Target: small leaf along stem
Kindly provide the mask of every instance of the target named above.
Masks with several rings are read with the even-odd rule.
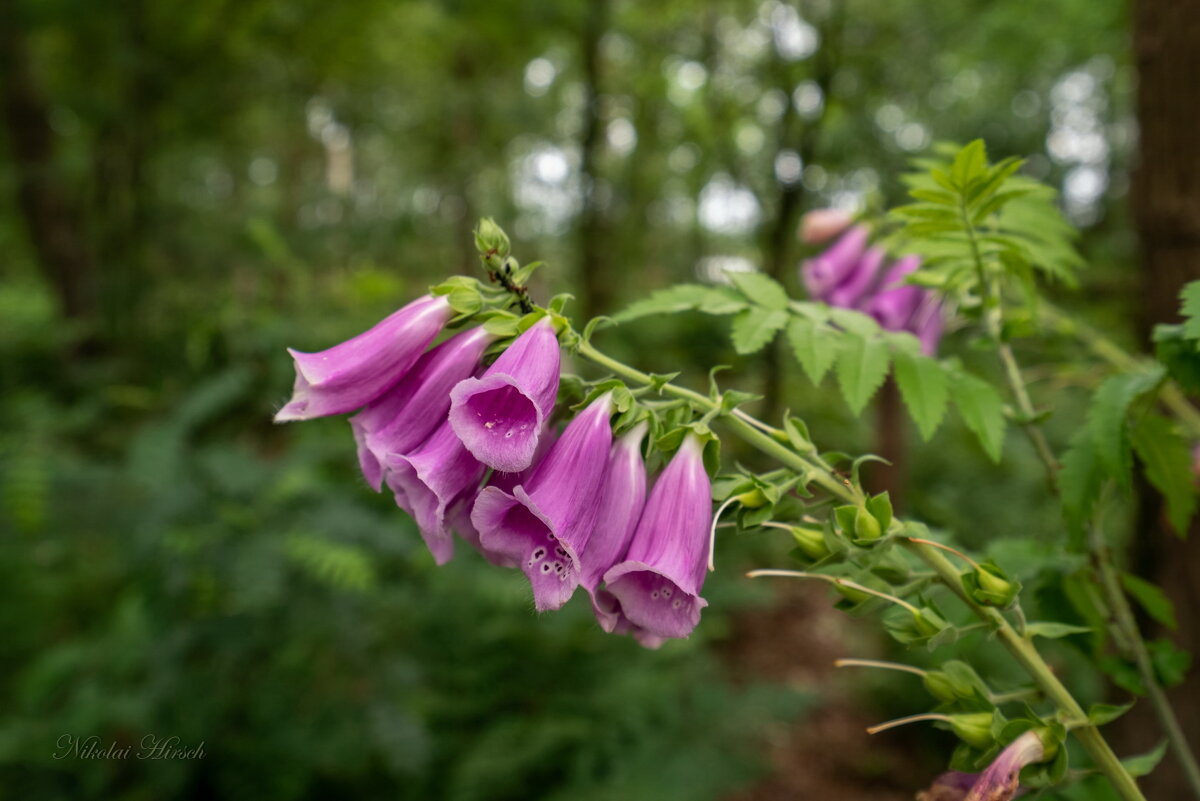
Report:
[[[1056,706],[1065,723],[1071,723],[1072,732],[1124,801],[1146,801],[1135,780],[1125,768],[1097,728],[1089,722],[1083,709],[1057,677],[1030,640],[1023,636],[994,608],[981,605],[972,598],[962,583],[958,569],[935,547],[901,539],[900,543],[934,571],[938,578],[981,620],[991,627],[1001,643],[1034,681],[1048,700]],[[765,422],[747,422],[748,414],[736,412],[720,417],[721,422],[742,441],[798,472],[833,496],[851,504],[860,504],[866,501],[858,487],[842,480],[824,463],[795,451],[778,439],[764,432]],[[588,342],[581,340],[576,349],[578,355],[626,379],[644,385],[658,385],[661,393],[686,400],[707,411],[719,408],[719,403],[702,394],[668,382],[662,382],[601,352]]]

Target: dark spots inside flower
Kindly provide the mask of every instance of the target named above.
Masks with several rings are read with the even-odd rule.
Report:
[[[510,439],[516,434],[525,435],[536,423],[536,411],[531,402],[516,388],[507,385],[493,390],[476,394],[467,401],[467,407],[485,431],[494,436],[502,436],[506,439]]]
[[[541,568],[541,572],[544,574],[549,574],[552,569],[550,563],[546,562],[547,563],[542,563]]]

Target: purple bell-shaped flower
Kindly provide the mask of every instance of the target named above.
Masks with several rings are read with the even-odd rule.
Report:
[[[407,453],[421,443],[445,420],[451,403],[450,392],[453,387],[476,372],[483,353],[495,337],[480,327],[462,332],[425,353],[404,377],[383,395],[350,419],[358,449],[360,466],[368,484],[378,491],[382,487],[383,467],[388,458]]]
[[[533,472],[528,481],[513,488],[511,494],[497,487],[485,487],[476,500],[471,517],[484,549],[516,561],[532,583],[536,610],[543,611],[560,608],[570,597],[581,580],[581,557],[596,524],[612,438],[610,423],[611,396],[607,394],[596,400],[572,421]]]
[[[687,637],[699,621],[701,609],[708,604],[700,595],[708,564],[712,510],[711,484],[703,463],[701,441],[694,435],[688,435],[653,487],[624,560],[607,571],[604,577],[606,588],[619,602],[622,614],[635,626],[653,637],[680,638]]]
[[[559,384],[560,350],[550,318],[543,318],[517,338],[480,377],[464,379],[451,391],[450,423],[467,449],[488,466],[506,472],[520,472],[531,465],[546,420],[552,412]]]
[[[309,353],[288,349],[294,361],[296,376],[292,398],[275,416],[275,422],[296,421],[349,412],[365,406],[378,398],[410,369],[454,313],[445,297],[426,295],[404,306],[364,333],[324,351]]]

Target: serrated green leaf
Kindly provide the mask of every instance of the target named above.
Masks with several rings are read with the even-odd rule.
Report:
[[[742,355],[752,354],[760,350],[770,342],[779,330],[787,324],[789,316],[786,311],[764,311],[760,309],[747,309],[737,314],[734,318],[731,331],[732,342],[736,351]]]
[[[919,203],[896,207],[891,210],[892,214],[906,219],[949,222],[958,227],[959,216],[955,210],[939,205],[924,203]]]
[[[944,415],[948,397],[946,374],[941,365],[933,359],[898,348],[893,354],[895,379],[902,397],[924,440],[928,441],[939,426]]]
[[[977,139],[964,146],[954,157],[950,172],[951,177],[960,189],[965,189],[970,183],[985,174],[987,158],[985,146],[982,139]]]
[[[1182,303],[1181,314],[1188,319],[1184,322],[1184,335],[1191,340],[1200,339],[1200,280],[1187,283],[1181,291],[1180,298]]]
[[[1181,683],[1191,664],[1191,654],[1178,648],[1169,640],[1161,638],[1147,643],[1148,648],[1155,672],[1164,687],[1172,687]]]
[[[1144,466],[1146,478],[1166,498],[1168,518],[1172,526],[1180,536],[1186,536],[1197,505],[1197,498],[1192,469],[1192,452],[1187,441],[1177,433],[1169,420],[1159,415],[1148,414],[1138,420],[1131,433],[1133,448]]]
[[[1077,430],[1061,460],[1061,468],[1056,478],[1065,518],[1073,538],[1077,540],[1082,533],[1084,523],[1090,516],[1100,484],[1100,477],[1093,439],[1085,426]]]
[[[844,397],[855,415],[860,414],[867,402],[882,384],[888,373],[890,358],[889,350],[881,339],[874,337],[866,337],[850,332],[844,332],[839,346],[836,365],[838,381]]]
[[[976,435],[984,449],[993,460],[998,462],[1001,456],[1005,426],[1002,401],[998,393],[990,384],[966,372],[957,371],[951,380],[950,393],[965,424]]]
[[[788,297],[783,287],[772,278],[762,273],[754,272],[731,272],[727,274],[733,284],[748,300],[757,305],[772,310],[781,311],[786,309],[788,304]]]
[[[1150,582],[1128,573],[1121,573],[1121,582],[1125,589],[1153,619],[1173,630],[1177,628],[1177,622],[1173,603],[1160,588]]]
[[[787,338],[798,361],[813,384],[819,384],[832,365],[837,355],[836,341],[838,336],[823,325],[805,317],[793,316],[787,326]]]
[[[706,286],[698,284],[680,284],[671,287],[655,291],[645,298],[635,302],[613,317],[614,322],[622,323],[647,316],[680,312],[688,310],[701,310],[711,314],[727,314],[736,312],[747,307],[743,301],[732,297],[732,292],[724,288]]]
[[[1103,468],[1123,485],[1128,486],[1130,479],[1130,451],[1126,420],[1130,405],[1139,397],[1154,388],[1162,379],[1164,371],[1160,367],[1152,371],[1122,374],[1109,377],[1096,392],[1087,413],[1087,425],[1094,444],[1095,451]]]
[[[1160,325],[1155,326],[1153,334],[1157,359],[1165,365],[1172,379],[1176,381],[1184,391],[1190,394],[1200,394],[1200,352],[1197,348],[1195,340],[1186,339],[1183,325]]]
[[[992,195],[997,192],[1006,179],[1018,170],[1022,166],[1023,161],[1014,157],[1009,157],[986,169],[981,175],[971,183],[966,193],[968,203],[971,207],[978,203],[987,202]]]
[[[976,225],[983,223],[991,215],[999,211],[1008,203],[1029,193],[1029,189],[1023,188],[1000,192],[987,198],[972,214],[972,223]]]
[[[912,188],[909,193],[914,199],[946,206],[957,206],[958,198],[956,194],[943,190],[935,189],[926,187],[922,188]]]
[[[1165,755],[1167,750],[1167,742],[1165,740],[1149,752],[1122,760],[1121,764],[1130,775],[1136,778],[1147,775],[1152,772]]]
[[[1091,629],[1087,627],[1049,621],[1029,623],[1026,627],[1027,636],[1032,637],[1038,636],[1051,639],[1064,637],[1074,634],[1090,633]]]

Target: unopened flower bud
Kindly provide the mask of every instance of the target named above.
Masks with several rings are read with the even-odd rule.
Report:
[[[882,533],[881,527],[879,521],[865,509],[860,508],[856,514],[854,527],[856,538],[863,540],[874,540],[879,538]]]
[[[481,220],[475,232],[475,238],[476,246],[480,254],[490,264],[501,264],[510,252],[511,244],[508,236],[505,232],[491,217]]]
[[[950,725],[956,735],[965,742],[975,748],[982,749],[988,748],[993,744],[994,738],[991,731],[993,716],[992,712],[979,712],[950,715]]]
[[[914,625],[918,633],[925,637],[932,637],[942,632],[948,625],[944,619],[930,608],[926,607],[913,614],[913,619]]]
[[[806,244],[819,244],[831,239],[839,234],[853,223],[853,215],[846,211],[834,208],[825,208],[811,211],[803,215],[800,224],[799,238]]]
[[[974,574],[976,586],[973,595],[976,601],[983,604],[1001,607],[1006,607],[1012,603],[1020,589],[1019,584],[1002,576],[999,571],[985,564],[978,567]]]
[[[956,682],[943,671],[928,671],[923,678],[924,685],[928,692],[939,700],[947,703],[956,701],[962,698],[957,690]]]
[[[760,507],[768,502],[767,496],[758,488],[756,487],[735,497],[736,499],[744,508],[755,509]]]
[[[815,561],[825,558],[830,553],[822,529],[802,526],[791,526],[790,530],[800,551],[808,558]]]

